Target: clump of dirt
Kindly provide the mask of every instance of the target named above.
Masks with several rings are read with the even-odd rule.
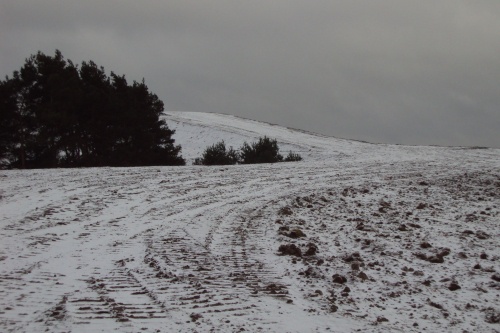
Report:
[[[399,231],[407,231],[409,230],[405,224],[401,224],[398,228]]]
[[[351,263],[351,269],[354,271],[359,271],[360,269],[360,262],[356,261],[355,261]]]
[[[489,234],[485,233],[487,232],[482,231],[478,230],[480,231],[476,231],[476,237],[479,239],[484,240],[490,238]]]
[[[428,303],[429,305],[438,309],[443,310],[444,308],[441,304],[434,302],[428,299]]]
[[[301,229],[297,228],[295,228],[291,230],[290,229],[289,227],[285,225],[286,226],[280,226],[278,232],[281,235],[291,238],[295,239],[300,238],[306,237],[306,235]]]
[[[439,255],[440,254],[435,254],[437,255],[434,255],[427,257],[427,261],[431,262],[432,263],[444,263],[444,257]]]
[[[322,277],[321,273],[317,270],[311,266],[309,266],[305,271],[301,272],[299,272],[299,275],[303,275],[307,277],[315,278],[319,278]]]
[[[359,252],[355,252],[351,254],[343,257],[342,260],[346,263],[358,263],[358,265],[363,266],[364,266],[363,260]]]
[[[293,212],[291,208],[287,206],[285,207],[284,207],[279,210],[279,214],[282,215],[289,216],[293,214]]]
[[[500,282],[500,274],[498,273],[496,273],[492,275],[491,278],[491,279],[495,281]]]
[[[286,231],[289,231],[289,227],[287,226],[280,226],[279,229],[279,233],[281,234],[285,234]],[[283,223],[281,222],[280,222],[281,224]]]
[[[437,253],[429,255],[424,254],[419,252],[414,254],[417,258],[433,263],[444,263],[444,257],[450,254],[450,250],[447,248],[443,249]]]
[[[485,321],[488,323],[492,324],[496,324],[500,323],[500,311],[497,309],[490,307],[483,310],[485,313]]]
[[[500,290],[500,274],[493,263],[500,259],[493,251],[494,226],[493,221],[500,213],[499,207],[491,198],[495,198],[474,183],[472,178],[465,180],[446,178],[435,181],[421,178],[408,181],[397,176],[386,179],[392,184],[362,184],[361,189],[369,187],[368,192],[351,187],[339,188],[291,201],[287,206],[294,210],[292,217],[284,217],[276,240],[294,242],[302,251],[302,258],[293,257],[289,260],[294,264],[287,267],[286,274],[300,281],[299,289],[317,305],[316,311],[334,312],[342,309],[342,314],[371,319],[374,326],[384,324],[385,319],[393,320],[384,313],[391,308],[408,310],[411,321],[404,325],[418,327],[423,325],[414,321],[422,318],[422,323],[434,321],[436,332],[441,325],[463,325],[464,330],[471,331],[466,321],[474,321],[483,332],[487,321],[493,323],[500,321],[498,309],[481,310],[480,304],[467,308],[460,295],[473,281],[477,282],[475,290],[483,293],[490,303],[483,308],[493,305],[491,293]],[[306,241],[298,237],[293,241],[289,235],[294,228],[301,228],[307,235]],[[294,247],[283,249],[283,254],[293,255]],[[319,287],[328,291],[323,298],[316,291]],[[314,204],[315,210],[306,209],[309,204]],[[457,318],[456,310],[465,309]],[[442,323],[435,322],[435,318],[444,318]],[[500,194],[499,189],[494,189],[494,195]],[[480,225],[471,221],[486,222]],[[440,300],[448,298],[446,304]],[[436,265],[443,267],[436,271]],[[464,200],[471,205],[463,205]]]
[[[368,278],[367,274],[363,272],[361,272],[356,276],[359,278],[363,281],[367,280]]]
[[[204,317],[200,314],[192,313],[190,316],[192,322],[195,322],[200,319]]]
[[[288,237],[296,239],[297,238],[299,238],[306,237],[305,233],[300,229],[294,229],[290,231],[291,232],[287,234]]]
[[[420,247],[426,249],[424,248],[429,248],[433,246],[429,243],[427,242],[422,242],[420,245]]]
[[[419,204],[416,208],[416,209],[421,210],[427,208],[427,204],[425,203],[419,203]]]
[[[343,284],[347,282],[347,281],[346,277],[343,276],[339,274],[334,274],[332,277],[334,283],[341,284]]]
[[[318,247],[313,243],[309,243],[307,246],[308,248],[305,253],[306,256],[311,256],[316,255],[318,251]]]
[[[269,294],[274,295],[283,295],[288,294],[288,290],[287,290],[286,286],[278,284],[273,283],[271,284],[270,284],[265,287],[265,291]]]
[[[302,253],[301,249],[294,244],[281,244],[278,250],[282,255],[289,255],[293,256],[302,257]]]
[[[52,308],[47,312],[47,316],[52,320],[56,320],[60,321],[64,319],[65,318],[67,313],[66,306],[67,300],[67,296],[64,296],[61,301]]]

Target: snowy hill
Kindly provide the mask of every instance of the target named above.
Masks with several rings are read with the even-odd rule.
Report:
[[[175,140],[183,146],[183,156],[192,161],[209,145],[221,140],[236,148],[263,135],[278,139],[282,153],[292,149],[304,156],[304,162],[261,165],[67,169],[12,171],[0,171],[0,332],[330,332],[494,332],[500,330],[500,252],[500,150],[453,147],[416,147],[374,144],[331,138],[226,115],[188,112],[166,112],[167,125],[176,130]]]
[[[206,147],[222,140],[228,145],[238,148],[245,142],[252,142],[263,136],[276,138],[280,146],[280,150],[285,153],[291,150],[300,153],[306,161],[315,161],[334,160],[343,157],[361,159],[380,160],[408,158],[413,159],[417,156],[426,159],[432,159],[442,154],[453,154],[456,149],[462,150],[464,148],[457,148],[402,146],[395,145],[377,144],[334,138],[280,126],[223,114],[194,112],[176,112],[170,111],[165,113],[164,118],[169,126],[177,131],[174,137],[177,144],[181,144],[183,148],[183,155],[189,162],[200,156]],[[494,155],[498,154],[498,150],[492,150]]]
[[[277,139],[280,145],[280,150],[284,153],[291,150],[299,153],[309,160],[315,160],[332,157],[332,150],[333,146],[343,147],[339,142],[344,142],[344,145],[350,145],[349,141],[318,136],[274,125],[222,114],[191,112],[165,112],[165,119],[170,127],[177,131],[174,137],[183,147],[183,155],[190,161],[200,156],[206,147],[222,140],[228,145],[232,145],[237,150],[243,143],[256,141],[259,137],[266,136]]]

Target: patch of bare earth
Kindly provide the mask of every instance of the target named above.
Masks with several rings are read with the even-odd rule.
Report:
[[[426,177],[423,173],[406,177],[388,176],[382,181],[367,181],[339,188],[332,186],[330,190],[306,193],[287,202],[278,212],[275,228],[275,247],[287,268],[285,274],[303,297],[314,301],[313,312],[331,312],[341,316],[368,320],[371,324],[363,331],[388,330],[442,332],[493,332],[499,330],[500,292],[500,254],[498,250],[500,207],[500,176],[496,172],[484,171],[433,177]]]

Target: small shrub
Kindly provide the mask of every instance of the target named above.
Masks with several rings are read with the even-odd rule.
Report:
[[[235,165],[238,161],[238,154],[232,147],[226,148],[224,141],[219,142],[206,148],[201,158],[196,158],[193,165]]]
[[[279,152],[278,144],[276,139],[271,139],[266,136],[259,138],[259,141],[249,144],[245,141],[240,149],[240,153],[236,151],[231,147],[227,150],[224,141],[221,141],[213,145],[206,148],[202,156],[195,159],[193,165],[233,165],[238,163],[243,164],[250,164],[269,163],[284,162],[301,161],[302,157],[298,154],[290,151],[285,159]]]
[[[279,154],[279,148],[276,139],[271,139],[266,136],[262,137],[264,138],[259,138],[259,142],[253,142],[251,145],[245,142],[241,148],[240,159],[242,164],[270,163],[274,163],[283,161],[283,156]]]
[[[283,160],[286,162],[302,161],[302,157],[298,154],[291,151],[290,151],[286,158]]]

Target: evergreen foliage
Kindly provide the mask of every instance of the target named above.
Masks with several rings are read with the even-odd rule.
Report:
[[[268,163],[274,163],[283,161],[283,156],[281,156],[279,152],[278,141],[275,139],[273,140],[265,136],[263,138],[259,138],[259,141],[249,144],[245,142],[241,148],[240,159],[241,164]]]
[[[36,168],[59,167],[178,165],[184,165],[186,161],[180,156],[181,146],[175,146],[172,137],[174,133],[159,117],[163,110],[163,102],[154,94],[150,92],[144,82],[128,84],[124,76],[120,76],[113,73],[108,78],[103,67],[99,67],[92,61],[82,63],[80,68],[64,58],[58,49],[52,57],[39,52],[27,59],[20,71],[14,71],[12,78],[6,77],[4,81],[0,81],[0,163],[3,168]]]
[[[196,158],[193,164],[196,165],[231,165],[239,163],[242,164],[250,164],[269,163],[284,162],[301,161],[302,157],[298,154],[290,151],[285,159],[281,154],[280,156],[278,144],[276,139],[271,139],[266,136],[258,138],[259,140],[250,144],[244,142],[239,152],[235,151],[231,146],[228,151],[223,140],[213,145],[206,148],[201,158]]]
[[[224,141],[222,141],[206,148],[201,158],[196,158],[194,164],[195,165],[233,165],[237,163],[239,158],[237,152],[231,147],[227,150]]]
[[[284,160],[286,162],[302,161],[302,157],[298,154],[291,151],[289,153]]]

